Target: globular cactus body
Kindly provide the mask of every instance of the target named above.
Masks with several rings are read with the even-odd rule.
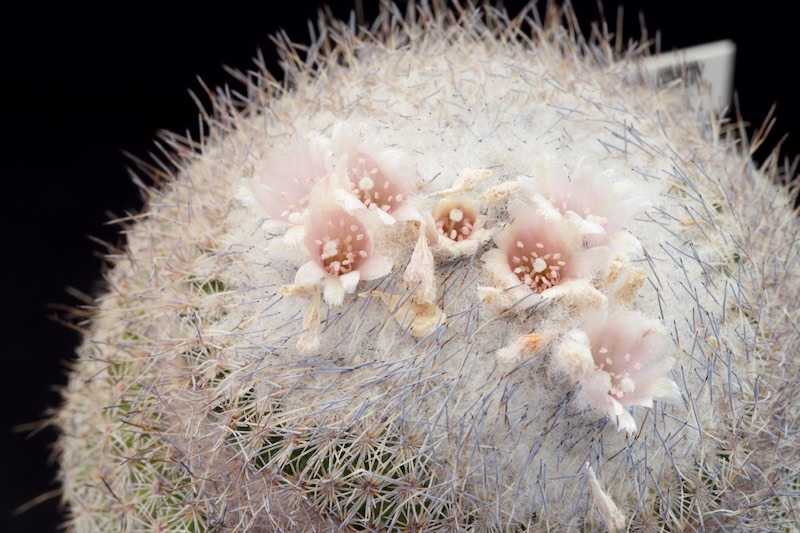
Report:
[[[423,7],[387,8],[371,35],[331,23],[304,60],[287,44],[287,85],[274,84],[265,71],[247,77],[244,101],[220,94],[201,144],[168,136],[178,160],[174,178],[152,193],[149,206],[128,234],[127,253],[116,257],[56,418],[68,525],[74,531],[468,531],[793,529],[800,511],[798,420],[798,226],[787,191],[773,182],[723,130],[700,90],[689,86],[655,89],[640,72],[635,51],[616,59],[601,36],[588,44],[557,24],[545,28],[525,17],[510,20],[500,12],[463,11],[458,18]]]

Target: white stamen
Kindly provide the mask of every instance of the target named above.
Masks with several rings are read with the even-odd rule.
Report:
[[[338,240],[331,240],[324,243],[322,250],[321,258],[324,259],[335,256],[338,252],[339,242]]]
[[[374,183],[372,179],[366,176],[361,178],[358,184],[358,188],[363,191],[368,191],[374,188]]]

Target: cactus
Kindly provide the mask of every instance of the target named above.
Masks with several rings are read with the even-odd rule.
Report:
[[[757,169],[744,136],[714,113],[701,87],[682,84],[656,88],[641,71],[642,48],[634,47],[617,57],[602,32],[585,39],[571,30],[569,9],[542,25],[532,7],[513,19],[493,8],[435,9],[424,2],[401,10],[387,3],[370,31],[323,20],[318,38],[308,49],[281,42],[286,78],[279,83],[264,69],[241,75],[245,90],[218,92],[201,140],[166,135],[174,174],[158,188],[145,188],[150,203],[127,233],[127,252],[108,258],[113,264],[56,417],[60,471],[69,531],[596,531],[795,530],[800,519],[800,444],[798,436],[799,227],[775,157]]]

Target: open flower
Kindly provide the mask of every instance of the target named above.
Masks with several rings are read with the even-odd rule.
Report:
[[[599,312],[589,318],[583,328],[570,331],[555,352],[555,360],[558,367],[572,379],[581,383],[581,396],[588,405],[615,419],[619,429],[632,433],[636,431],[636,423],[626,408],[632,406],[651,407],[654,399],[673,400],[681,396],[676,383],[667,375],[673,364],[671,342],[658,323],[644,319],[640,314],[628,311],[618,311],[607,317]]]
[[[267,214],[270,220],[267,225],[285,232],[282,243],[290,248],[295,248],[303,239],[303,217],[312,197],[312,191],[325,177],[327,173],[324,157],[324,139],[314,137],[309,143],[298,140],[287,150],[274,149],[267,154],[254,169],[252,178],[243,180],[242,185],[237,192],[237,196],[246,204]]]
[[[326,172],[322,148],[318,139],[308,143],[298,141],[287,151],[270,151],[257,168],[253,177],[250,181],[250,188],[257,202],[272,219],[293,224],[301,223],[302,213],[309,205],[313,186],[325,176]]]
[[[598,244],[603,244],[635,216],[651,203],[646,197],[635,193],[630,183],[615,178],[613,171],[592,171],[579,165],[571,175],[563,164],[553,156],[543,156],[534,161],[533,178],[518,178],[533,197],[540,196],[548,201],[563,214],[580,222],[584,233],[593,236],[587,242]]]
[[[346,195],[341,201],[349,211],[366,208],[384,223],[390,225],[399,220],[422,220],[418,209],[410,202],[410,196],[413,186],[411,182],[414,174],[408,163],[408,158],[399,150],[384,146],[372,135],[363,140],[347,123],[341,123],[334,128],[333,139],[333,151],[341,168],[337,175],[337,184]]]
[[[484,255],[485,264],[496,284],[496,289],[508,295],[510,303],[524,309],[533,306],[543,298],[565,296],[572,292],[584,295],[589,294],[598,302],[604,298],[590,285],[593,275],[604,266],[610,252],[604,248],[583,249],[582,236],[579,225],[564,216],[552,207],[532,210],[525,206],[517,206],[512,211],[513,221],[497,236],[497,247]]]
[[[434,244],[437,251],[448,257],[456,257],[473,254],[478,250],[478,246],[490,238],[490,232],[483,227],[485,222],[479,211],[478,204],[465,194],[448,196],[438,201],[431,210],[432,219],[428,224],[431,229],[429,238]]]
[[[388,274],[392,267],[391,260],[374,252],[371,233],[361,221],[334,203],[321,201],[310,205],[305,225],[305,245],[309,260],[298,269],[295,278],[295,285],[310,285],[322,283],[324,300],[331,305],[341,305],[345,294],[354,292],[360,280],[372,280]]]

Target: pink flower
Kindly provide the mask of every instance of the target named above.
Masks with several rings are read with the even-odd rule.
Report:
[[[433,212],[437,233],[441,236],[453,242],[459,242],[470,238],[474,232],[477,220],[477,213],[473,206],[467,201],[460,199],[446,199],[435,206]]]
[[[540,158],[534,163],[534,179],[524,178],[520,179],[527,187],[532,196],[541,196],[547,200],[566,216],[582,222],[584,232],[600,236],[591,241],[601,244],[618,232],[638,213],[651,204],[645,196],[634,193],[630,183],[617,179],[612,171],[594,171],[578,166],[571,175],[563,164],[553,157],[546,156]]]
[[[464,194],[445,197],[436,203],[431,212],[432,219],[428,223],[430,231],[429,240],[436,244],[437,251],[448,257],[456,257],[474,254],[480,245],[490,238],[490,232],[483,227],[485,222],[479,211],[477,203]]]
[[[392,224],[398,220],[422,220],[420,213],[409,201],[412,188],[413,171],[408,162],[408,158],[399,150],[382,146],[374,135],[362,140],[347,123],[341,123],[334,128],[333,141],[333,150],[341,169],[339,176],[339,185],[349,197],[342,200],[349,212],[361,208],[365,208],[375,215],[385,224]]]
[[[310,203],[312,187],[326,175],[323,151],[318,140],[308,143],[297,141],[288,151],[271,151],[262,161],[249,183],[251,192],[262,209],[274,220],[295,225],[301,223],[303,213]]]
[[[597,313],[591,317],[581,330],[571,330],[555,353],[557,366],[574,380],[583,384],[580,393],[588,405],[615,419],[619,428],[631,433],[636,432],[636,423],[626,408],[633,406],[651,407],[654,399],[673,400],[680,397],[680,392],[676,384],[668,375],[673,363],[671,341],[662,331],[658,323],[644,319],[640,314],[628,311],[617,311],[606,318],[605,313]]]
[[[541,207],[533,211],[527,206],[517,206],[512,209],[513,222],[500,233],[497,239],[497,248],[484,253],[484,261],[498,288],[513,296],[514,304],[521,304],[522,308],[529,308],[544,297],[563,296],[571,290],[594,291],[590,283],[593,275],[605,265],[610,252],[604,248],[583,249],[580,227],[553,208]]]
[[[310,285],[322,283],[324,300],[331,305],[341,305],[345,294],[354,292],[360,280],[372,280],[388,274],[392,267],[391,260],[374,252],[371,234],[362,222],[334,203],[316,202],[310,206],[305,225],[305,245],[309,260],[298,269],[295,278],[295,285]]]

